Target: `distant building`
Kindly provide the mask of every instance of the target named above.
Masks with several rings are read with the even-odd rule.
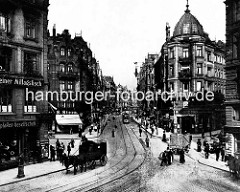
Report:
[[[86,99],[85,94],[88,91],[95,92],[98,90],[102,89],[102,80],[100,67],[98,62],[93,56],[92,52],[87,43],[82,37],[81,35],[76,35],[73,39],[66,28],[61,34],[56,34],[56,26],[53,26],[52,36],[49,35],[48,40],[48,71],[49,87],[49,91],[53,93],[55,92],[61,95],[57,97],[49,98],[49,102],[57,109],[58,114],[64,114],[78,119],[75,120],[79,122],[83,121],[83,126],[86,126],[90,124],[92,120],[92,117],[96,107],[93,102],[91,104],[91,100]],[[68,131],[72,128],[73,132],[79,132],[79,126],[73,123],[69,122],[68,125],[70,126],[61,126],[61,119],[53,127],[54,130],[58,132],[63,132]],[[65,99],[66,95],[62,94],[65,91],[68,95],[68,99]],[[70,94],[72,95],[70,98]],[[78,114],[79,116],[75,115]]]
[[[240,10],[239,12],[240,0],[231,1],[233,0],[225,0],[226,8],[226,69],[225,67],[226,73],[226,103],[225,101],[226,109],[226,125],[224,130],[226,134],[227,138],[227,144],[226,149],[227,147],[228,152],[234,155],[240,154],[240,46],[239,42],[240,32]]]
[[[35,94],[38,91],[45,95],[48,83],[47,72],[47,26],[48,22],[47,18],[49,2],[46,0],[31,1],[27,0],[16,1],[6,0],[1,0],[0,15],[0,135],[1,159],[0,170],[4,166],[12,166],[11,163],[17,162],[19,155],[23,155],[25,162],[29,162],[33,160],[31,157],[36,149],[36,147],[44,146],[46,151],[48,150],[48,128],[47,120],[48,106],[47,101],[36,101]]]

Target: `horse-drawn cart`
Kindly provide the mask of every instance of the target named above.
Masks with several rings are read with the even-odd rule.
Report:
[[[178,155],[179,151],[184,150],[186,152],[190,151],[189,150],[189,144],[190,144],[189,140],[189,136],[187,133],[186,135],[182,134],[172,133],[170,136],[170,141],[169,146],[173,151],[176,155],[177,153]]]
[[[73,165],[74,169],[74,174],[76,174],[79,167],[79,170],[80,168],[82,173],[83,169],[84,168],[86,172],[87,167],[94,168],[96,167],[97,162],[99,162],[99,164],[103,166],[106,165],[107,161],[107,143],[105,142],[97,142],[85,140],[79,147],[79,154],[77,155],[72,155],[66,158],[65,165],[67,170],[67,172],[70,165]]]

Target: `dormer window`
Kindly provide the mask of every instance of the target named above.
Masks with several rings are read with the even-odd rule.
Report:
[[[190,24],[188,23],[186,24],[184,24],[183,27],[183,34],[189,34],[190,32]]]
[[[195,34],[197,33],[197,25],[196,24],[192,24],[192,33]]]

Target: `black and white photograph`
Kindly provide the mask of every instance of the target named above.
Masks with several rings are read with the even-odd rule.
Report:
[[[0,192],[240,192],[240,0],[0,0]]]

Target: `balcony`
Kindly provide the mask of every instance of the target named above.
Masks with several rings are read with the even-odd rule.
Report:
[[[179,57],[179,63],[191,63],[192,61],[193,60],[189,57]]]
[[[61,79],[70,79],[74,80],[79,78],[80,76],[81,75],[77,72],[58,72],[58,78]]]
[[[179,72],[178,75],[179,80],[183,81],[187,81],[191,80],[192,76],[190,70],[183,70]]]

